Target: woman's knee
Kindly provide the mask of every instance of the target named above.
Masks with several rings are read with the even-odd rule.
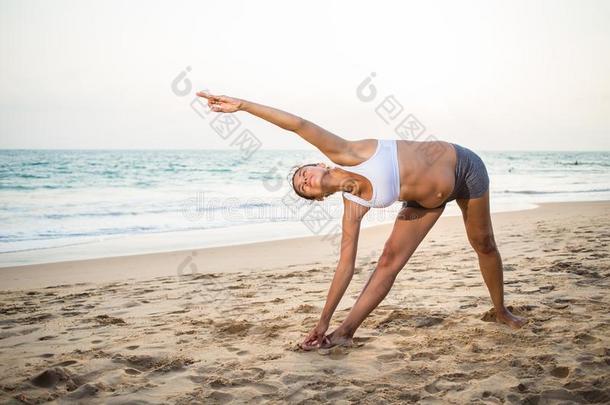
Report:
[[[384,246],[383,251],[379,259],[378,263],[378,267],[381,268],[392,270],[397,272],[401,270],[402,266],[401,265],[404,260],[405,262],[404,252],[400,250],[399,246],[396,246],[396,244],[391,242],[386,242]]]
[[[386,242],[384,246],[383,250],[378,262],[378,266],[383,267],[388,267],[395,259],[396,255],[396,251],[392,244]]]
[[[487,255],[497,252],[497,248],[496,243],[494,237],[492,233],[482,233],[482,234],[469,238],[470,243],[473,248],[477,254]]]

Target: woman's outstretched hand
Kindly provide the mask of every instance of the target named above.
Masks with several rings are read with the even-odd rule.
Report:
[[[324,343],[326,338],[325,334],[328,328],[328,325],[320,323],[317,324],[312,330],[305,339],[299,346],[304,350],[313,350],[318,348]]]
[[[243,104],[243,100],[222,95],[213,95],[201,91],[197,92],[197,96],[205,98],[208,100],[208,105],[212,111],[226,113],[230,113],[238,111],[242,108]]]

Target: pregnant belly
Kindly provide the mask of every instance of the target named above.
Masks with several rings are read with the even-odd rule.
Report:
[[[445,202],[452,194],[455,184],[455,175],[452,170],[445,170],[441,173],[433,173],[421,178],[417,183],[412,185],[409,190],[405,190],[405,194],[401,192],[401,200],[406,201],[415,201],[424,208],[436,208]]]

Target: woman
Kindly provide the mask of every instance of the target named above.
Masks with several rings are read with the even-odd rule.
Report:
[[[340,257],[319,322],[300,345],[305,350],[351,344],[353,335],[363,321],[385,297],[398,274],[442,213],[447,202],[455,199],[462,212],[468,239],[478,256],[479,265],[496,312],[496,320],[513,328],[520,328],[526,321],[512,314],[504,305],[502,260],[495,243],[489,207],[489,180],[484,164],[475,153],[461,146],[440,141],[418,142],[403,140],[388,140],[366,139],[355,141],[346,140],[298,116],[270,107],[244,100],[198,92],[198,96],[206,98],[212,111],[227,113],[245,111],[287,130],[294,132],[316,147],[338,166],[331,168],[323,164],[312,164],[299,167],[292,177],[294,191],[303,198],[321,200],[338,191],[342,191],[344,207]],[[386,207],[396,201],[404,201],[375,270],[346,318],[336,330],[326,336],[330,320],[353,275],[361,220],[371,207]]]

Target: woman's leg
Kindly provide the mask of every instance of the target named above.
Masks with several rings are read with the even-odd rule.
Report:
[[[458,199],[457,202],[462,211],[464,221],[468,238],[471,245],[477,254],[479,262],[480,269],[490,294],[496,313],[497,320],[514,328],[520,328],[527,321],[514,315],[505,307],[504,300],[502,259],[496,245],[494,237],[490,213],[489,202],[489,190],[482,197],[473,199]]]
[[[387,294],[392,286],[398,274],[442,213],[445,208],[427,209],[406,207],[399,212],[391,234],[385,244],[383,252],[379,259],[376,268],[364,287],[359,297],[346,318],[338,328],[328,336],[330,342],[321,347],[329,347],[339,344],[348,344],[359,326],[368,315],[374,310]]]

